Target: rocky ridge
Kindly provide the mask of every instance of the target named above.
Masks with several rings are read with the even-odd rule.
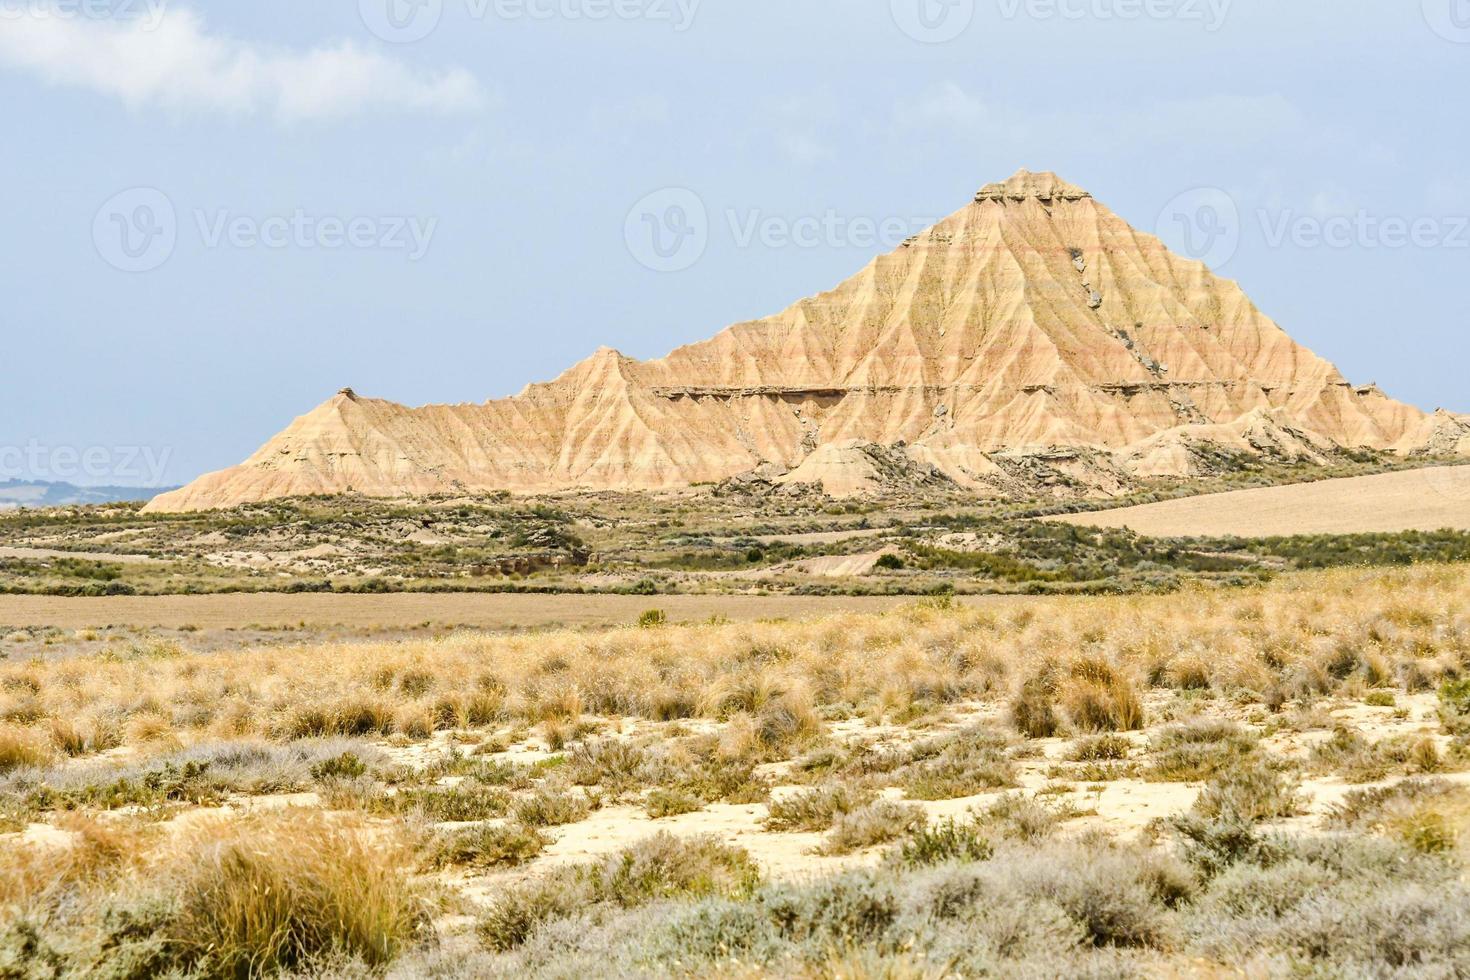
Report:
[[[776,485],[820,485],[831,494],[860,493],[914,476],[972,493],[1007,494],[1058,484],[1114,493],[1135,478],[1197,475],[1238,454],[1320,464],[1356,450],[1449,455],[1470,454],[1470,420],[1447,412],[1430,414],[1345,379],[1333,365],[1300,345],[1254,306],[1237,284],[1179,256],[1055,174],[1023,172],[981,189],[968,205],[836,287],[766,319],[741,323],[657,360],[640,362],[605,347],[552,382],[530,385],[514,397],[477,404],[412,408],[344,391],[290,425],[246,462],[154,499],[149,511],[192,511],[289,496],[351,492],[382,496],[474,491],[664,490],[758,475]]]

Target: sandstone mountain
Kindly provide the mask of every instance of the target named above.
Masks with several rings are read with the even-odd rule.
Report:
[[[291,496],[351,492],[386,496],[481,490],[668,489],[756,474],[765,483],[820,483],[831,493],[853,492],[906,475],[985,493],[1020,492],[1040,478],[1116,491],[1134,477],[1193,474],[1240,453],[1322,462],[1348,449],[1459,454],[1470,451],[1470,421],[1447,413],[1427,414],[1371,387],[1353,387],[1331,364],[1296,343],[1253,305],[1239,287],[1136,230],[1085,192],[1049,173],[1022,173],[982,189],[970,204],[838,286],[767,319],[738,324],[710,339],[642,363],[605,348],[550,383],[533,384],[514,397],[472,405],[409,407],[343,392],[295,422],[244,463],[152,501],[151,511],[190,511]]]

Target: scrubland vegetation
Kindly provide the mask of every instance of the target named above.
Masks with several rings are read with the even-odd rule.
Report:
[[[0,512],[0,593],[82,597],[259,593],[376,595],[386,593],[598,593],[623,595],[773,593],[812,595],[1085,594],[1169,591],[1191,582],[1249,585],[1290,570],[1470,561],[1470,532],[1456,531],[1320,535],[1270,539],[1204,538],[1150,539],[1126,530],[1076,527],[1037,518],[1255,485],[1303,481],[1411,465],[1412,461],[1364,460],[1334,468],[1241,465],[1218,478],[1164,481],[1111,501],[1096,500],[1058,483],[1056,497],[983,500],[972,495],[932,491],[835,500],[812,488],[790,493],[749,495],[708,487],[672,494],[570,494],[535,499],[495,495],[411,500],[301,498],[186,515],[142,515],[134,504]],[[859,558],[850,572],[823,570],[823,559]]]
[[[1190,587],[1169,596],[1074,598],[982,609],[923,599],[889,615],[678,627],[653,614],[622,629],[192,652],[185,641],[138,645],[138,655],[0,663],[0,976],[769,976],[854,977],[1225,975],[1459,977],[1470,971],[1470,579],[1456,565],[1298,574],[1244,590]]]

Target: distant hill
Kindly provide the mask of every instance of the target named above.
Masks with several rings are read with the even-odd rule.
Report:
[[[1328,465],[1364,451],[1456,457],[1470,454],[1470,418],[1424,411],[1391,399],[1375,386],[1353,386],[1328,362],[1299,345],[1252,304],[1240,287],[1166,247],[1055,174],[1022,172],[984,188],[960,210],[837,287],[768,319],[742,323],[655,361],[639,362],[606,348],[550,383],[530,385],[516,397],[472,405],[408,407],[344,391],[298,420],[244,463],[152,501],[148,512],[192,511],[293,496],[354,492],[383,497],[496,490],[531,492],[672,489],[750,476],[847,495],[919,478],[1002,498],[1078,487],[1114,494],[1146,478],[1207,476],[1253,458]]]
[[[93,487],[81,487],[66,483],[12,480],[0,482],[0,510],[13,509],[20,507],[43,507],[145,501],[160,493],[161,488],[101,486]]]

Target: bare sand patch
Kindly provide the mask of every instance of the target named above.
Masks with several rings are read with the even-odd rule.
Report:
[[[1200,496],[1121,509],[1047,518],[1079,526],[1125,528],[1152,537],[1206,536],[1265,537],[1313,534],[1455,530],[1470,530],[1470,466],[1432,468]]]
[[[0,596],[0,622],[12,626],[69,629],[109,626],[174,629],[187,625],[207,629],[238,628],[253,624],[279,627],[296,625],[399,628],[428,622],[494,630],[608,626],[632,623],[646,609],[661,608],[673,622],[702,622],[718,616],[737,622],[764,619],[802,619],[841,613],[880,613],[914,601],[911,596],[572,595],[485,594],[289,595],[260,593],[194,596],[98,597]],[[1004,605],[1038,601],[1031,597],[976,596],[956,600],[967,605]]]

